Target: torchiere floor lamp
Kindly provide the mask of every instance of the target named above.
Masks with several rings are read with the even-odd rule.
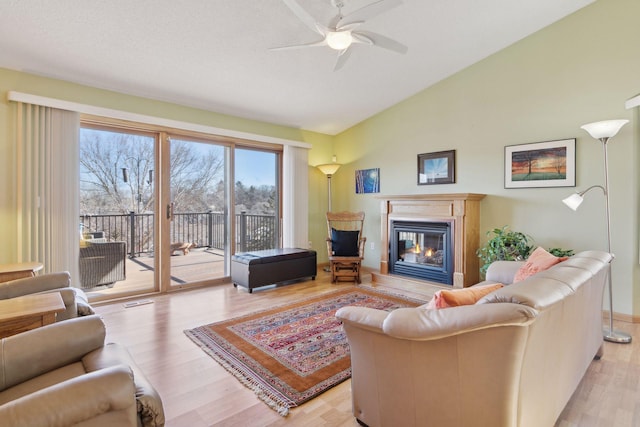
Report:
[[[337,163],[332,163],[328,164],[324,164],[315,166],[322,171],[327,177],[328,181],[328,211],[331,212],[332,210],[331,184],[331,179],[333,174],[339,169],[341,165]]]
[[[327,177],[328,181],[328,212],[332,212],[331,180],[332,175],[339,169],[341,165],[337,163],[332,163],[328,164],[324,164],[315,166],[322,171]],[[329,266],[325,266],[323,270],[327,272],[331,271]]]
[[[572,194],[563,201],[567,206],[575,211],[583,201],[583,196],[592,189],[599,188],[604,191],[607,228],[607,238],[608,252],[611,252],[611,225],[609,201],[608,157],[607,156],[607,144],[612,137],[616,135],[621,128],[629,121],[627,120],[608,120],[583,125],[581,128],[585,130],[594,138],[599,140],[603,144],[605,178],[604,187],[599,185],[594,185],[581,192]],[[630,335],[613,329],[613,299],[611,266],[608,273],[609,303],[609,324],[608,329],[603,329],[604,339],[607,341],[617,343],[630,343],[632,339]]]

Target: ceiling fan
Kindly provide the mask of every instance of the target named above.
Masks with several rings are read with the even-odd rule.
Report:
[[[360,26],[370,19],[393,8],[402,4],[402,0],[379,0],[361,8],[347,15],[342,15],[344,0],[331,0],[332,5],[338,9],[338,13],[326,27],[316,20],[294,0],[283,0],[286,6],[309,28],[323,37],[323,39],[315,42],[273,48],[270,50],[280,50],[327,46],[338,51],[338,57],[333,71],[340,70],[352,52],[352,44],[362,44],[379,47],[404,54],[408,48],[404,45],[394,40],[376,33],[359,30]]]

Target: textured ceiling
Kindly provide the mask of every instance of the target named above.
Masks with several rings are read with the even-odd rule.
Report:
[[[1,0],[0,5],[0,67],[6,68],[257,120],[331,134],[336,134],[579,9],[593,2],[588,0],[404,0],[403,4],[365,23],[361,29],[383,34],[408,46],[408,52],[403,55],[376,47],[357,45],[342,70],[333,71],[337,53],[326,47],[271,52],[270,47],[317,41],[320,37],[300,22],[281,0]],[[329,0],[298,0],[299,4],[321,22],[328,23],[337,12]],[[369,4],[375,0],[345,0],[344,15]]]

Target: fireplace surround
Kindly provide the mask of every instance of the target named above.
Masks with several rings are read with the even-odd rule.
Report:
[[[480,201],[484,198],[485,194],[465,193],[453,193],[451,194],[434,194],[379,196],[381,200],[381,248],[380,275],[384,276],[393,275],[412,276],[412,280],[424,281],[440,285],[449,285],[455,288],[467,287],[479,282],[479,260],[476,254],[479,243]],[[411,255],[411,249],[421,241],[425,242],[430,248],[422,248],[419,254]],[[406,266],[411,270],[420,269],[428,271],[424,276],[407,274]],[[441,261],[438,256],[450,250],[448,261]],[[415,226],[428,228],[425,236],[422,231],[411,229]],[[407,230],[396,231],[397,225],[410,228]],[[442,236],[443,242],[437,242],[437,238],[428,235]],[[391,244],[395,237],[399,238],[400,244]],[[437,275],[433,276],[435,270],[440,270]],[[442,228],[448,229],[448,238],[446,233]],[[407,241],[403,248],[402,239]],[[424,252],[431,248],[433,252]]]

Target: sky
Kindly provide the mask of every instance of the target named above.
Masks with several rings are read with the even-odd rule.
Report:
[[[241,149],[236,149],[235,158],[236,167],[235,170],[235,180],[240,181],[247,186],[272,185],[276,185],[276,155],[273,153],[260,151]]]

